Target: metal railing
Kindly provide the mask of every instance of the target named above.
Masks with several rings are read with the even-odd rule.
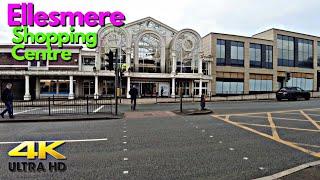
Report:
[[[86,115],[102,113],[111,114],[113,113],[113,105],[112,98],[108,97],[99,97],[99,99],[95,99],[92,97],[84,97],[70,100],[63,98],[57,98],[53,96],[45,99],[25,101],[14,101],[13,104],[15,114],[38,115],[50,115],[48,116],[61,114],[80,115]],[[4,103],[1,103],[0,106],[1,109],[5,108]]]

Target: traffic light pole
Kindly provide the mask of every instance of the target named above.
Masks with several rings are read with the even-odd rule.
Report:
[[[122,59],[121,61],[122,57],[122,49],[120,45],[119,53],[120,67],[120,73],[122,73]],[[121,104],[122,96],[122,78],[120,74],[119,76],[120,88],[120,102]],[[119,70],[118,73],[119,74]]]
[[[115,64],[115,92],[114,90],[115,94],[115,115],[118,115],[118,94],[117,90],[118,92],[118,86],[119,88],[118,83],[118,79],[119,75],[118,70],[118,57],[115,56],[116,61]]]

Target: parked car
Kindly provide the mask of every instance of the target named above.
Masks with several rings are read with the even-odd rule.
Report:
[[[281,101],[283,99],[293,100],[297,100],[298,98],[302,98],[306,100],[309,100],[310,98],[310,92],[308,91],[306,91],[298,87],[283,87],[285,88],[281,88],[276,94],[276,97],[278,101]]]

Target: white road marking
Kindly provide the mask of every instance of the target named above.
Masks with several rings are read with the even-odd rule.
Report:
[[[213,138],[213,136],[210,136],[210,138]]]
[[[234,151],[236,149],[232,148],[229,148],[230,151]]]
[[[222,144],[222,141],[219,141],[220,144]]]
[[[123,136],[123,138],[127,138],[127,136]]]
[[[62,109],[53,109],[50,111],[54,112],[65,111],[73,111],[75,110],[70,108],[68,109],[64,108]]]
[[[264,170],[266,168],[262,167],[259,167],[260,170]]]
[[[14,113],[14,115],[21,114],[28,112],[29,112],[41,109],[42,108],[36,108],[32,109],[19,112]]]
[[[93,113],[96,113],[100,111],[104,106],[105,105],[101,105],[101,106],[93,111]]]
[[[246,160],[250,159],[247,157],[242,158],[245,160]]]
[[[128,174],[128,171],[123,171],[123,174]]]
[[[127,142],[123,142],[123,144],[127,144]]]
[[[123,133],[126,133],[128,131],[123,131]]]
[[[127,149],[123,149],[123,151],[127,151]]]
[[[53,142],[58,141],[62,141],[70,143],[77,142],[93,142],[102,141],[106,141],[109,139],[105,138],[100,138],[102,139],[87,139],[71,140],[46,140],[48,141],[44,140],[42,140],[50,143]],[[14,141],[12,142],[0,142],[0,144],[4,145],[5,144],[19,144],[25,141],[18,141],[14,142]],[[36,142],[39,142],[37,141],[33,140]]]
[[[127,161],[128,161],[128,157],[127,159],[126,157],[122,160]]]

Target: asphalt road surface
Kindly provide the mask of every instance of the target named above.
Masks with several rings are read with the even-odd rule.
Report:
[[[0,123],[0,179],[16,179],[20,178],[41,179],[252,179],[274,174],[281,171],[309,162],[319,160],[320,154],[320,100],[289,102],[262,101],[258,102],[228,102],[208,103],[207,107],[213,110],[215,114],[202,116],[181,116],[170,112],[179,109],[179,104],[138,105],[138,112],[126,112],[126,118],[119,120],[67,122],[17,123]],[[8,162],[27,161],[21,157],[9,157],[7,153],[22,141],[41,141],[63,140],[67,142],[56,150],[68,158],[62,161],[66,164],[67,168],[66,172],[9,172]],[[197,103],[184,104],[184,108],[199,108]],[[123,112],[131,107],[123,105],[119,110]],[[50,156],[44,163],[55,160]]]

